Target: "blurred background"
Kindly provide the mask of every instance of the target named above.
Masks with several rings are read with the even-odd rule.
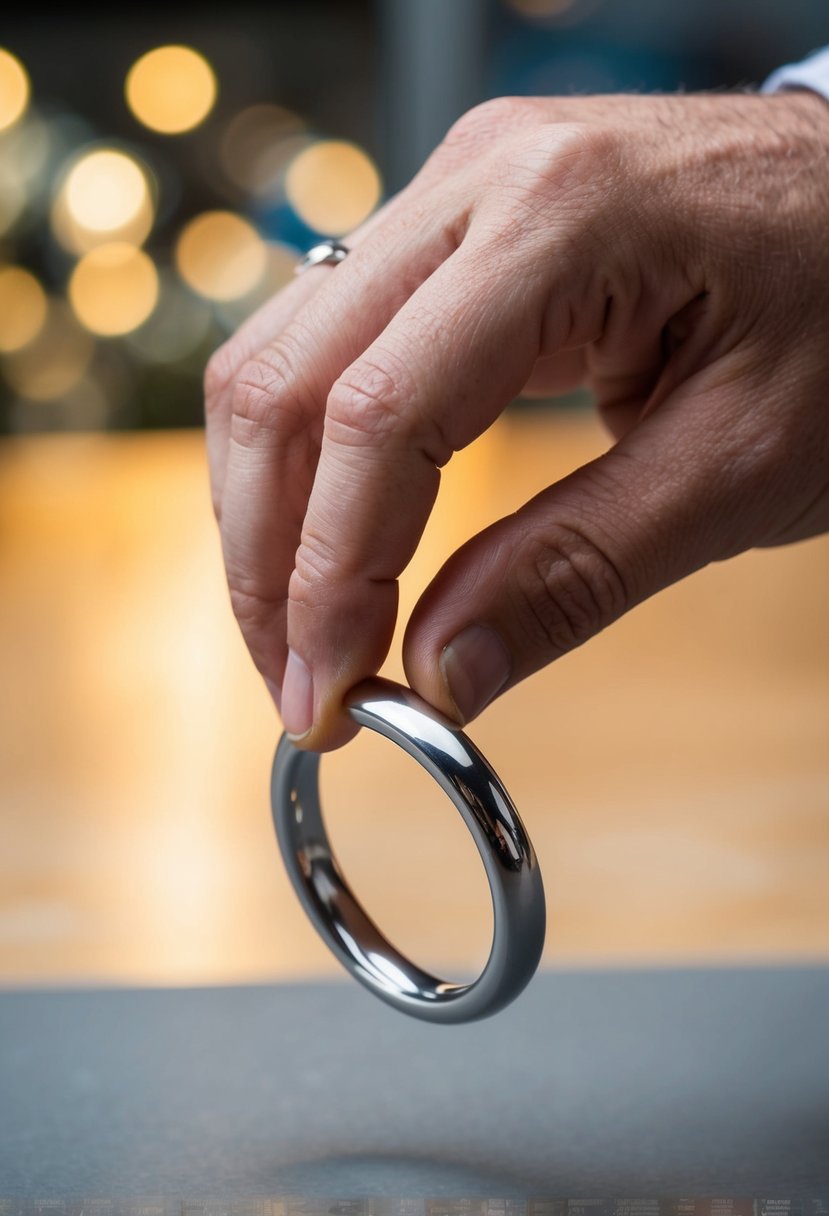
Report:
[[[633,0],[276,0],[267,5],[146,5],[125,15],[90,7],[19,6],[5,15],[0,52],[0,434],[0,981],[206,982],[324,974],[335,970],[295,904],[271,837],[266,779],[279,724],[242,647],[227,605],[203,459],[201,375],[209,353],[292,275],[298,255],[317,237],[346,234],[408,180],[457,116],[489,95],[754,88],[776,66],[829,42],[826,0],[698,0],[692,5]],[[488,711],[473,732],[515,794],[541,855],[551,901],[550,963],[812,958],[829,956],[829,678],[827,542],[819,540],[777,553],[750,554],[671,590]],[[469,840],[420,775],[374,740],[363,738],[325,763],[330,817],[343,861],[383,926],[425,964],[466,970],[485,957],[490,922],[486,888]],[[529,407],[520,403],[447,471],[436,515],[402,584],[402,617],[456,544],[607,445],[582,395]],[[399,676],[396,640],[386,672]],[[423,873],[436,893],[424,909]]]

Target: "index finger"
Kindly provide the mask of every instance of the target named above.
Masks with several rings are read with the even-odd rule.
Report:
[[[499,255],[487,249],[486,277],[482,281],[480,244],[468,239],[419,287],[371,345],[336,381],[328,398],[320,455],[289,590],[287,621],[289,653],[282,693],[282,717],[287,731],[305,746],[320,750],[339,745],[352,732],[341,713],[342,698],[354,684],[378,670],[388,652],[397,612],[397,579],[414,552],[437,496],[441,466],[487,428],[524,384],[539,352],[539,316],[543,306],[541,276],[522,275],[514,250]]]

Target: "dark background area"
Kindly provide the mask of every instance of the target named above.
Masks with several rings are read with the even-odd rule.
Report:
[[[65,165],[86,147],[105,143],[135,155],[150,169],[157,187],[155,223],[143,246],[159,268],[171,267],[177,235],[190,218],[208,210],[227,210],[248,217],[266,241],[277,241],[296,256],[318,235],[275,193],[264,210],[217,172],[217,150],[229,122],[246,107],[273,102],[298,115],[309,139],[343,139],[358,145],[378,165],[387,195],[406,181],[459,112],[490,95],[755,88],[777,64],[801,57],[829,39],[829,16],[825,0],[736,0],[669,4],[656,0],[350,0],[284,0],[267,5],[153,5],[103,12],[97,7],[20,6],[6,16],[0,42],[24,64],[31,81],[31,104],[19,127],[37,117],[59,134],[46,178],[0,238],[0,262],[32,271],[52,301],[63,298],[75,261],[55,242],[48,211]],[[63,429],[197,426],[202,418],[201,376],[206,357],[262,298],[255,294],[230,309],[195,298],[192,306],[207,311],[199,340],[177,358],[155,359],[140,355],[133,336],[94,336],[94,350],[82,383],[62,393],[29,401],[11,376],[0,374],[0,429],[6,432]],[[139,124],[124,102],[124,79],[133,61],[151,48],[172,43],[193,46],[211,63],[219,84],[218,101],[203,123],[178,136],[159,135]],[[7,148],[11,131],[0,136],[0,175]],[[190,307],[186,286],[179,307]]]

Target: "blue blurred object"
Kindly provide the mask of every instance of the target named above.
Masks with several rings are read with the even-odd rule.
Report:
[[[733,0],[726,6],[715,0],[695,0],[694,4],[665,5],[661,0],[574,0],[531,4],[526,0],[500,0],[493,10],[492,43],[486,86],[488,96],[726,88],[757,84],[784,59],[804,57],[814,46],[829,42],[829,13],[825,0],[792,0],[784,6],[773,0]]]
[[[332,234],[318,232],[303,221],[286,200],[275,204],[272,203],[253,213],[253,218],[262,236],[269,241],[277,241],[290,246],[303,253],[321,236],[327,236]]]
[[[509,37],[499,40],[493,51],[488,86],[493,96],[504,95],[540,96],[575,93],[599,93],[674,89],[688,78],[690,63],[680,50],[658,53],[649,47],[633,45],[622,46],[578,29],[554,30],[524,26],[515,29]]]

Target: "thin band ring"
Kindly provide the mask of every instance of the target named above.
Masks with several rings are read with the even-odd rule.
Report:
[[[528,984],[539,964],[544,942],[546,914],[542,880],[534,850],[511,799],[487,761],[459,727],[436,712],[410,690],[386,680],[372,679],[355,688],[346,702],[351,719],[397,743],[429,772],[460,812],[480,852],[490,886],[494,918],[493,940],[488,960],[480,976],[470,984],[451,983],[432,977],[403,956],[390,944],[353,895],[333,855],[322,817],[318,785],[319,753],[297,749],[284,734],[277,748],[272,774],[271,797],[275,829],[286,868],[300,900],[317,931],[346,969],[375,995],[402,1012],[435,1023],[464,1023],[494,1014],[514,999]]]
[[[340,242],[333,240],[329,240],[320,243],[310,248],[296,266],[294,273],[298,275],[311,268],[320,265],[338,265],[348,256],[349,248]]]

